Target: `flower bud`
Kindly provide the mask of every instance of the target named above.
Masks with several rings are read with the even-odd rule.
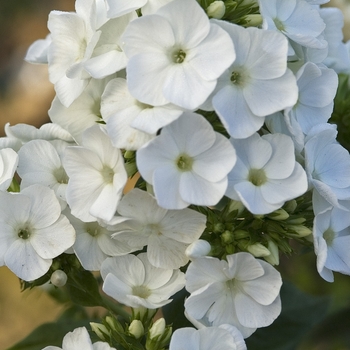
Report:
[[[221,240],[223,244],[229,244],[233,242],[234,241],[234,237],[233,233],[227,230],[223,232],[220,237],[221,237]]]
[[[98,337],[99,338],[103,341],[107,341],[106,335],[110,334],[106,327],[102,324],[91,322],[90,321],[90,325],[92,330]]]
[[[206,241],[201,239],[194,242],[188,246],[185,252],[186,256],[191,260],[193,260],[197,258],[207,256],[211,250],[211,245]]]
[[[305,226],[301,225],[289,225],[288,228],[288,230],[292,231],[300,237],[305,237],[311,234],[312,232],[312,230],[311,230]]]
[[[278,247],[273,241],[269,240],[268,243],[268,248],[270,252],[270,255],[264,257],[264,259],[272,265],[279,265],[279,252]]]
[[[250,14],[243,17],[243,20],[247,21],[247,25],[253,27],[257,27],[261,25],[263,21],[262,16],[259,14]]]
[[[237,210],[239,214],[243,212],[245,208],[242,202],[238,201],[232,200],[229,205],[229,212],[231,212]]]
[[[267,215],[267,217],[273,220],[279,221],[283,221],[289,218],[289,214],[283,209],[281,208]]]
[[[57,270],[52,273],[50,280],[53,285],[57,287],[61,287],[65,285],[67,281],[67,276],[65,272],[61,270]]]
[[[260,243],[256,243],[247,247],[248,252],[255,256],[256,257],[265,257],[271,254],[271,253],[268,248],[267,248],[263,245]]]
[[[172,327],[166,326],[165,320],[164,318],[160,318],[155,322],[153,324],[149,330],[149,331],[146,342],[146,349],[149,350],[158,350],[162,349],[168,345],[169,344],[172,332]]]
[[[221,19],[224,16],[226,9],[225,5],[223,1],[215,1],[209,5],[206,11],[208,16],[209,17],[217,19]]]
[[[144,327],[141,321],[139,320],[133,320],[129,326],[128,330],[130,334],[134,336],[137,339],[141,338],[144,334]]]

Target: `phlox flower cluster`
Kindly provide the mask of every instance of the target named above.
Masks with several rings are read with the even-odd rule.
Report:
[[[229,1],[207,1],[185,0],[75,0],[75,12],[51,11],[48,21],[49,36],[33,43],[27,52],[26,61],[48,65],[49,78],[57,93],[48,112],[51,122],[38,129],[24,124],[5,127],[6,137],[0,139],[0,262],[29,284],[37,279],[50,280],[58,265],[69,275],[76,267],[61,263],[73,257],[82,270],[101,272],[103,292],[116,301],[131,308],[136,316],[125,334],[145,341],[147,350],[156,342],[164,345],[153,348],[186,349],[246,349],[245,340],[258,329],[271,325],[281,312],[281,275],[274,267],[292,239],[309,246],[313,243],[320,277],[333,282],[333,271],[350,275],[350,154],[336,139],[338,129],[329,123],[338,86],[338,72],[350,72],[350,57],[342,38],[339,11],[319,7],[327,1],[275,0],[247,1],[242,10],[249,11],[241,18],[233,21]],[[170,339],[169,329],[143,321],[156,310],[172,302],[173,295],[182,290],[188,294],[183,311],[195,328],[178,328]],[[115,349],[105,336],[113,333],[112,321],[95,331],[105,341],[92,344],[85,328],[78,328],[64,337],[62,350],[85,349],[104,350]],[[300,207],[310,210],[304,219]],[[43,350],[59,350],[54,345]]]

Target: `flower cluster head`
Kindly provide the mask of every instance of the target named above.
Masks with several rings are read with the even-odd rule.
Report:
[[[0,266],[6,266],[29,286],[51,281],[57,288],[67,283],[70,293],[93,271],[102,275],[94,291],[109,295],[98,305],[116,302],[132,308],[132,318],[125,317],[126,326],[111,316],[93,329],[104,342],[92,344],[84,327],[65,335],[62,349],[113,350],[141,342],[136,349],[246,349],[245,340],[259,328],[270,326],[280,314],[282,276],[272,265],[278,265],[280,255],[293,253],[293,240],[314,250],[317,257],[317,271],[326,281],[334,281],[333,271],[350,275],[350,154],[337,140],[337,127],[330,122],[336,94],[340,90],[337,73],[350,73],[350,54],[341,34],[342,19],[338,11],[319,7],[327,0],[254,0],[232,1],[176,0],[76,0],[74,12],[51,11],[48,21],[49,35],[29,48],[26,61],[46,65],[56,94],[49,111],[50,122],[39,129],[23,124],[5,127],[6,136],[0,139]],[[171,326],[152,319],[157,309],[169,304],[182,293],[188,295],[184,302],[185,315],[196,328],[179,328],[172,335]],[[59,350],[54,345],[43,350]]]

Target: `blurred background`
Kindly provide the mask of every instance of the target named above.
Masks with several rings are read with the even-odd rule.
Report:
[[[19,123],[27,123],[38,127],[49,121],[47,113],[54,95],[54,90],[48,79],[47,66],[26,64],[23,59],[29,46],[33,41],[43,38],[48,34],[47,25],[48,14],[51,10],[74,11],[74,0],[0,0],[0,7],[0,136],[4,136],[3,127],[8,122],[12,125]],[[0,267],[0,350],[4,350],[16,343],[23,338],[39,325],[53,320],[62,312],[63,307],[58,304],[39,288],[21,293],[19,279],[5,267]],[[336,274],[335,283],[331,284],[325,282],[317,275],[314,254],[308,253],[282,260],[280,268],[285,278],[296,284],[298,288],[315,296],[331,295],[330,311],[343,315],[335,321],[333,333],[334,339],[339,336],[339,341],[330,342],[319,335],[324,332],[320,330],[313,341],[313,345],[306,343],[299,349],[336,350],[343,350],[350,349],[350,327],[350,277]],[[333,0],[327,5],[338,7],[343,10],[345,19],[344,36],[346,41],[350,39],[350,0]]]

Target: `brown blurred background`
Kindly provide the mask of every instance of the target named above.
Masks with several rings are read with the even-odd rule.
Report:
[[[0,134],[3,135],[3,127],[8,121],[12,125],[19,123],[26,123],[38,126],[48,121],[47,111],[50,106],[54,93],[53,86],[49,83],[46,66],[28,64],[23,61],[26,51],[30,44],[37,39],[44,38],[48,34],[47,21],[48,14],[51,10],[74,11],[74,0],[0,0]],[[21,293],[18,279],[5,267],[0,267],[0,350],[4,350],[17,342],[28,334],[39,325],[55,319],[62,310],[62,306],[57,304],[39,288]],[[327,293],[333,286],[325,284],[315,272],[315,259],[312,257],[305,260],[297,258],[290,260],[284,268],[289,277],[305,290],[312,293]],[[350,1],[344,0],[333,0],[328,5],[340,7],[344,10],[346,24],[344,31],[346,40],[350,40]],[[349,301],[350,295],[350,282],[341,277],[340,284],[335,293],[335,298],[341,302]]]

